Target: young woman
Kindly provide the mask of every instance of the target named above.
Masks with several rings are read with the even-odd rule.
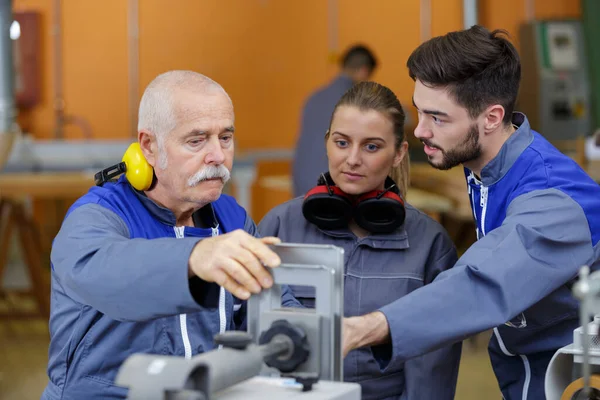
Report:
[[[408,158],[404,130],[405,115],[397,98],[391,90],[377,83],[363,81],[349,89],[336,105],[325,139],[329,168],[319,177],[315,177],[316,187],[305,195],[279,205],[268,213],[258,226],[261,235],[279,237],[283,242],[331,244],[345,249],[345,291],[343,336],[344,366],[344,380],[361,383],[363,399],[454,399],[461,347],[459,343],[404,362],[395,362],[391,345],[394,320],[387,317],[394,314],[394,305],[401,297],[429,283],[441,272],[453,266],[457,259],[455,248],[444,229],[427,215],[404,202],[408,179]],[[305,306],[314,307],[314,288],[292,286],[296,296]],[[385,337],[375,345],[363,346],[362,342],[369,343],[374,334]],[[402,324],[418,324],[420,321],[401,321]]]

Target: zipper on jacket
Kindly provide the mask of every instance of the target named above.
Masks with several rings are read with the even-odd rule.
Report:
[[[481,185],[480,192],[480,205],[482,209],[480,221],[481,226],[481,230],[482,236],[485,236],[486,232],[485,231],[485,220],[487,208],[488,196],[488,187]]]
[[[468,186],[468,190],[471,195],[472,207],[476,225],[477,227],[478,223],[481,229],[477,228],[477,240],[486,235],[485,226],[485,220],[487,208],[488,194],[488,187],[484,186],[482,182],[472,173],[471,171],[467,182]],[[478,220],[475,209],[475,202],[474,193],[471,188],[469,184],[472,181],[480,187],[480,199],[479,204],[481,208],[481,214],[479,220]]]
[[[219,296],[219,329],[220,333],[224,333],[226,329],[227,316],[226,315],[226,295],[224,287],[220,287]],[[219,235],[219,229],[218,225],[212,228],[212,236],[214,237]],[[223,345],[219,345],[218,348],[221,349]]]
[[[469,196],[471,201],[472,211],[475,223],[476,237],[478,241],[480,238],[480,232],[478,224],[478,220],[475,205],[475,194],[473,189],[471,186],[471,182],[474,182],[474,184],[478,184],[478,182],[472,171],[468,174],[467,181],[467,187]]]
[[[187,327],[187,314],[180,314],[180,326],[183,344],[184,346],[184,354],[186,359],[191,359],[192,353],[191,346],[188,334]],[[174,226],[175,233],[177,238],[184,238],[184,233],[185,227],[181,226],[181,227]]]

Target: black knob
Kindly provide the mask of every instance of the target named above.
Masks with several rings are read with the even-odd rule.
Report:
[[[265,358],[266,365],[277,369],[282,372],[287,373],[295,371],[298,367],[308,359],[310,352],[310,348],[308,343],[306,334],[303,329],[285,320],[275,320],[268,330],[262,333],[259,339],[259,344],[264,345],[270,342],[276,335],[282,335],[290,339],[293,344],[293,348],[290,357],[272,356]]]
[[[319,379],[318,375],[314,374],[310,375],[297,375],[293,377],[295,378],[296,382],[302,385],[302,391],[304,392],[311,391],[314,384],[318,383]]]
[[[224,347],[242,350],[246,349],[248,345],[252,344],[252,338],[247,332],[239,331],[229,331],[215,335],[214,340],[215,344],[220,345]]]

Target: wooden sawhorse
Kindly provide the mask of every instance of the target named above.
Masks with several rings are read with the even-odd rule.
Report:
[[[74,173],[0,173],[0,299],[6,299],[9,295],[34,297],[38,310],[34,313],[15,310],[0,311],[0,319],[23,319],[40,317],[48,320],[50,307],[50,290],[48,268],[49,260],[41,260],[42,250],[39,232],[33,217],[26,209],[26,199],[37,200],[58,200],[65,199],[72,200],[84,194],[94,183],[92,174]],[[17,290],[5,289],[2,284],[12,236],[15,231],[18,235],[18,242],[31,285],[30,290]]]

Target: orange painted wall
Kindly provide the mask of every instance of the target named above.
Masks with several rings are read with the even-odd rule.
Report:
[[[194,69],[212,77],[227,89],[235,103],[239,148],[288,147],[294,144],[288,139],[295,134],[299,109],[306,94],[335,71],[328,62],[326,1],[314,0],[299,2],[227,0],[219,1],[181,0],[176,2],[165,0],[141,0],[139,4],[139,61],[140,97],[144,86],[157,74],[170,69]],[[67,113],[88,119],[96,139],[128,137],[129,116],[128,111],[127,0],[105,0],[101,2],[86,0],[64,0],[62,4],[63,90]],[[50,0],[15,0],[15,9],[41,11],[43,23],[43,102],[39,107],[23,116],[22,120],[36,137],[48,138],[53,136],[53,45],[51,33],[54,15]],[[67,127],[66,137],[77,137],[81,135],[77,127]]]
[[[126,136],[127,118],[127,1],[117,0],[89,1],[67,0],[63,2],[63,58],[64,68],[63,87],[67,113],[81,116],[90,121],[95,138],[118,138]],[[72,137],[79,137],[81,133],[77,128],[69,126],[65,135]]]
[[[265,0],[144,0],[139,2],[140,50],[140,91],[157,73],[174,68],[186,68],[198,70],[221,82],[230,93],[235,103],[238,129],[238,146],[245,149],[263,147],[289,147],[293,145],[300,108],[304,99],[314,88],[327,82],[336,72],[335,65],[329,62],[327,0],[309,0],[300,2]],[[127,0],[64,0],[62,4],[63,90],[67,113],[82,116],[90,122],[96,139],[128,137],[129,117],[127,106]],[[420,41],[419,0],[381,0],[374,2],[359,0],[340,0],[338,4],[338,43],[340,50],[357,41],[365,42],[373,47],[382,63],[374,78],[396,90],[402,102],[410,102],[412,83],[406,73],[405,60]],[[40,11],[42,15],[42,84],[42,104],[21,117],[36,137],[51,137],[53,133],[53,10],[51,0],[15,0],[15,9]],[[480,0],[480,22],[490,28],[506,28],[518,45],[518,25],[525,20],[525,0]],[[431,28],[433,36],[462,28],[462,0],[431,0]],[[579,17],[580,0],[537,0],[534,15],[539,18]],[[76,137],[81,134],[76,127],[67,127],[67,137]]]
[[[289,139],[294,136],[298,118],[298,111],[308,90],[320,84],[322,76],[328,76],[326,2],[319,0],[297,2],[228,0],[220,1],[183,1],[149,0],[140,2],[140,76],[142,88],[157,74],[169,69],[184,68],[197,70],[220,82],[233,98],[236,114],[237,146],[242,148],[289,147],[294,144]]]
[[[519,26],[527,20],[525,0],[505,0],[501,1],[493,0],[480,0],[480,17],[481,23],[490,29],[503,29],[507,30],[515,46],[519,49]],[[534,3],[534,17],[538,19],[579,18],[581,14],[581,9],[580,0],[536,0]]]
[[[374,1],[352,0],[339,2],[339,31],[340,45],[342,49],[358,41],[366,43],[372,47],[380,62],[380,66],[376,71],[373,79],[391,88],[399,97],[401,101],[410,104],[412,89],[412,82],[407,73],[405,63],[410,53],[419,43],[420,28],[419,17],[419,1]]]
[[[126,136],[124,130],[127,123],[127,52],[126,1],[116,0],[90,1],[64,0],[61,7],[62,33],[63,95],[66,113],[80,116],[88,120],[92,127],[95,138],[113,138]],[[14,0],[15,10],[38,10],[42,15],[42,104],[24,115],[20,119],[37,138],[49,138],[54,136],[54,53],[53,37],[54,17],[53,0]],[[66,126],[65,137],[81,137],[81,132],[77,127]]]
[[[569,1],[561,0],[536,0],[535,17],[540,19],[561,18],[580,18],[581,14],[581,0],[575,0]]]
[[[327,0],[287,1],[265,0],[141,0],[139,5],[140,47],[140,91],[157,73],[174,68],[186,68],[198,70],[221,82],[234,99],[238,129],[238,146],[245,149],[264,147],[289,147],[293,145],[301,106],[304,99],[313,89],[327,82],[337,70],[329,60]],[[127,105],[127,0],[63,0],[61,10],[63,41],[63,90],[67,113],[83,117],[91,123],[95,138],[128,138],[129,117]],[[381,0],[368,2],[361,0],[338,0],[338,49],[358,41],[366,42],[373,47],[382,63],[374,78],[395,90],[403,102],[410,102],[412,83],[406,74],[405,61],[420,40],[419,0]],[[54,123],[53,106],[53,2],[49,0],[15,0],[15,9],[40,11],[42,15],[42,105],[22,115],[22,120],[37,137],[52,137]],[[525,20],[525,0],[480,0],[480,22],[490,28],[507,28],[518,45],[518,25]],[[462,28],[462,0],[431,0],[432,34],[437,35]],[[539,18],[579,17],[580,0],[536,0],[535,15]],[[81,134],[76,127],[67,127],[67,136],[76,137]]]
[[[140,92],[155,75],[169,69],[182,68],[197,70],[210,76],[222,84],[232,97],[236,109],[237,145],[239,149],[292,147],[295,142],[301,106],[306,96],[319,86],[327,83],[336,74],[336,66],[330,60],[328,29],[328,0],[285,1],[277,0],[139,0],[139,66]],[[77,115],[90,121],[95,139],[129,138],[127,30],[127,0],[62,0],[63,91],[67,114]],[[338,0],[337,42],[340,50],[355,42],[365,42],[373,48],[382,64],[373,78],[391,87],[405,104],[410,105],[413,84],[406,72],[405,62],[410,53],[420,42],[420,0]],[[52,138],[54,125],[53,76],[53,0],[14,0],[16,10],[39,10],[42,17],[42,104],[19,117],[26,129],[39,138]],[[480,22],[490,28],[506,28],[518,46],[518,27],[525,19],[525,0],[480,0]],[[434,36],[462,28],[462,0],[431,0],[431,31]],[[536,0],[535,15],[539,18],[579,17],[580,0]],[[279,164],[260,168],[267,173],[288,171],[288,166]],[[66,128],[66,137],[80,137],[81,133],[76,126]],[[259,193],[255,200],[266,201]],[[413,107],[407,107],[414,117]]]

